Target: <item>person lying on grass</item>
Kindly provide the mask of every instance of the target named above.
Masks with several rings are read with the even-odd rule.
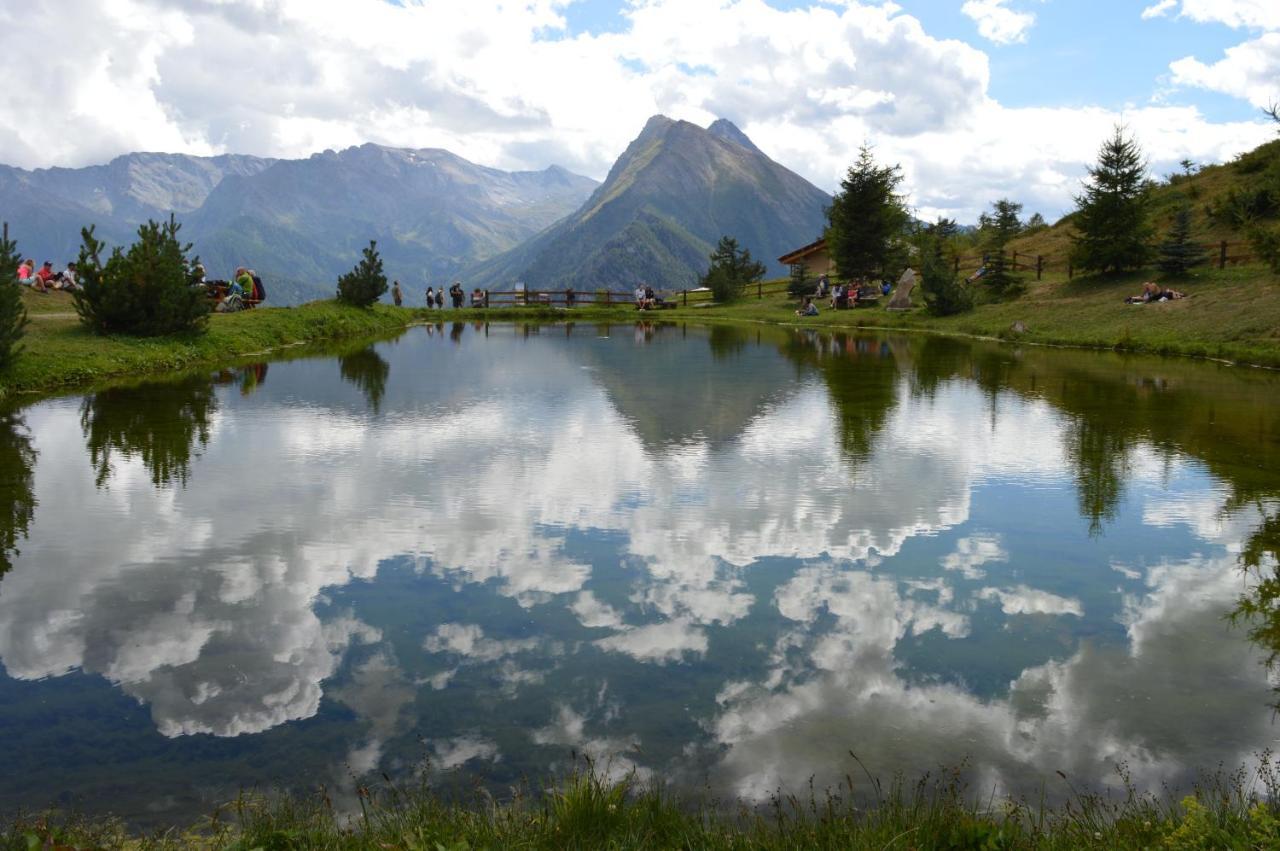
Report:
[[[1129,304],[1143,304],[1153,302],[1180,299],[1187,297],[1185,293],[1170,289],[1166,289],[1154,282],[1148,281],[1142,284],[1143,289],[1140,295],[1126,297],[1125,302]]]

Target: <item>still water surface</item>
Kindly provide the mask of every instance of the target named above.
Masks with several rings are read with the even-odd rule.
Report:
[[[848,752],[881,776],[966,764],[980,787],[1038,796],[1040,784],[1108,785],[1123,762],[1140,786],[1190,783],[1201,770],[1248,761],[1277,740],[1268,637],[1280,634],[1275,575],[1280,522],[1280,375],[1197,363],[909,338],[724,328],[470,325],[413,328],[399,339],[349,351],[38,403],[0,419],[0,811],[59,803],[151,822],[183,822],[248,785],[350,790],[354,776],[418,771],[499,787],[562,770],[583,753],[617,776],[630,771],[755,800],[859,771]],[[1260,611],[1234,625],[1226,617],[1244,601]]]

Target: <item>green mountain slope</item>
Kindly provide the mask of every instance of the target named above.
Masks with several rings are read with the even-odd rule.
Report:
[[[521,280],[532,289],[558,288],[629,290],[642,281],[667,289],[691,288],[707,266],[709,253],[722,235],[733,235],[776,275],[784,271],[774,258],[819,236],[831,197],[767,157],[734,125],[722,119],[707,128],[655,115],[617,161],[605,181],[576,213],[511,251],[465,270],[466,283],[503,289]]]

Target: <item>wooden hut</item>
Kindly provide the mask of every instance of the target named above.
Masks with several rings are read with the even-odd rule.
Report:
[[[825,274],[834,279],[836,271],[824,238],[820,238],[814,242],[793,251],[778,258],[778,262],[794,267],[800,265],[805,266],[807,277],[814,280],[821,275]]]

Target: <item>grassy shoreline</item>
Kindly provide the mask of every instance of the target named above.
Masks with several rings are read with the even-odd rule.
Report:
[[[916,331],[1041,345],[1214,359],[1241,365],[1280,368],[1280,279],[1262,267],[1236,267],[1223,270],[1207,270],[1171,284],[1192,296],[1180,301],[1142,305],[1124,304],[1124,296],[1137,293],[1149,274],[1067,279],[1063,276],[1027,281],[1027,293],[1007,302],[980,305],[971,312],[951,317],[931,317],[918,306],[910,312],[889,313],[877,305],[838,312],[823,309],[818,317],[796,317],[795,304],[779,294],[759,300],[749,297],[724,307],[677,311],[710,317],[820,328],[854,328]],[[1023,323],[1026,331],[1014,331],[1015,323]]]
[[[1139,793],[1126,781],[1114,794],[1072,793],[1060,806],[971,792],[956,771],[927,776],[910,785],[904,782],[856,784],[851,775],[838,789],[795,796],[778,792],[766,806],[722,803],[635,782],[634,777],[612,782],[587,769],[539,790],[517,790],[501,801],[479,791],[460,799],[441,793],[423,781],[405,788],[394,785],[358,786],[348,794],[268,795],[242,793],[191,828],[143,833],[112,817],[80,818],[49,813],[0,822],[0,851],[36,848],[216,849],[432,849],[438,851],[473,849],[877,849],[894,848],[1005,849],[1275,848],[1280,842],[1280,813],[1273,765],[1267,760],[1254,774],[1218,772],[1184,797]]]
[[[0,401],[18,395],[72,391],[111,381],[228,364],[250,357],[271,357],[292,346],[391,333],[417,323],[462,321],[629,322],[634,320],[759,323],[838,330],[863,329],[922,332],[1052,346],[1111,350],[1211,359],[1243,365],[1280,368],[1280,279],[1261,266],[1200,271],[1194,278],[1175,283],[1193,297],[1163,304],[1126,305],[1123,296],[1139,290],[1143,275],[1030,281],[1023,297],[1007,302],[981,305],[971,312],[955,317],[931,317],[918,307],[905,313],[889,313],[877,305],[840,312],[824,310],[817,317],[796,317],[795,302],[780,293],[725,304],[638,314],[631,306],[580,307],[570,311],[537,306],[482,309],[432,310],[375,305],[372,309],[349,308],[334,301],[316,301],[296,307],[268,308],[211,317],[207,334],[145,339],[91,334],[80,325],[68,295],[23,294],[31,319],[18,361],[0,380]]]

